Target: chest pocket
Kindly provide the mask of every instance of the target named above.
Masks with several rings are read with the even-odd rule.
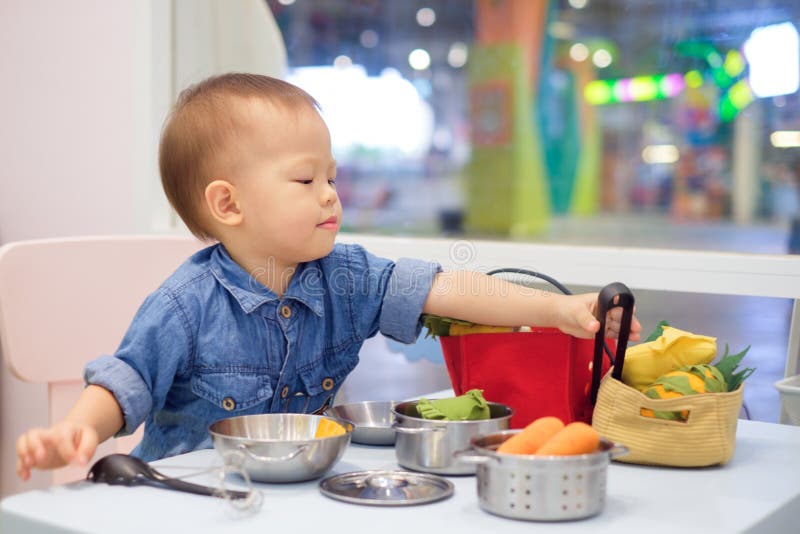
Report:
[[[191,377],[191,388],[194,393],[208,401],[221,410],[225,414],[235,414],[263,404],[271,399],[273,391],[267,374],[255,372],[207,371],[198,371]]]
[[[355,367],[359,360],[358,354],[360,343],[351,342],[346,345],[325,353],[323,357],[298,369],[298,373],[301,381],[309,398],[308,406],[304,411],[308,413],[315,412],[331,404],[336,393],[347,376]]]

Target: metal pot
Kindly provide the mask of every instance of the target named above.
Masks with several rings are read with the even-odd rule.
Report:
[[[393,426],[396,432],[395,454],[399,465],[411,470],[448,475],[475,475],[476,465],[459,462],[453,457],[453,453],[468,447],[472,438],[509,428],[509,421],[514,411],[506,405],[495,403],[488,403],[490,410],[490,419],[467,421],[450,421],[426,419],[419,417],[416,400],[397,404],[393,410],[396,420]]]
[[[226,462],[241,466],[253,480],[261,482],[296,482],[314,479],[323,475],[339,460],[350,440],[353,429],[352,423],[334,417],[302,414],[261,414],[229,418],[217,421],[208,427],[214,446]],[[330,419],[343,426],[346,432],[342,435],[320,438],[315,437],[317,427],[321,419]]]
[[[474,438],[471,442],[471,449],[456,452],[454,456],[463,462],[477,464],[477,492],[480,507],[491,513],[515,519],[549,521],[580,519],[598,514],[605,504],[607,469],[610,459],[627,453],[628,449],[602,438],[597,453],[571,456],[541,456],[498,453],[495,448],[520,430],[511,430]]]

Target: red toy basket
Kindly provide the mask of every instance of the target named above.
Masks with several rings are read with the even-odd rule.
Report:
[[[580,339],[563,333],[557,328],[533,328],[529,332],[468,334],[459,336],[440,336],[440,341],[451,384],[457,396],[471,389],[482,389],[487,400],[510,406],[515,411],[510,423],[511,428],[521,428],[539,417],[556,416],[566,423],[576,421],[591,422],[594,401],[601,378],[611,366],[610,351],[614,351],[614,340],[606,339],[608,358],[602,358],[600,350],[596,351],[595,344],[603,340],[599,335],[596,339]],[[512,273],[543,278],[569,295],[568,290],[556,281],[544,275],[518,269],[501,269],[488,274]],[[601,362],[600,373],[593,374],[595,357]],[[605,325],[604,317],[600,324]]]

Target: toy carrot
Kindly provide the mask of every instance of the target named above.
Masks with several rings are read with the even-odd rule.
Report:
[[[582,422],[573,422],[566,426],[553,436],[536,451],[536,455],[555,455],[560,456],[585,454],[595,452],[599,445],[599,434],[589,425]]]
[[[498,447],[497,452],[511,454],[534,454],[541,446],[562,429],[564,428],[564,423],[556,417],[542,417],[534,421],[528,425],[520,432],[505,441]]]

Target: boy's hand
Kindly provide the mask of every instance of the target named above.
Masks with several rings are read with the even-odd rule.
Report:
[[[594,293],[564,296],[564,303],[559,311],[557,325],[562,332],[581,338],[593,338],[600,327],[600,323],[595,317],[598,294]],[[622,308],[616,307],[609,310],[606,319],[606,337],[617,339],[619,333],[622,314]],[[641,326],[635,314],[631,322],[631,329],[629,341],[636,341],[640,340]]]
[[[16,447],[18,456],[17,467],[17,474],[23,480],[29,480],[31,468],[44,469],[52,469],[65,466],[69,464],[86,465],[95,452],[99,441],[97,432],[90,425],[80,425],[68,421],[64,421],[46,429],[41,428],[29,430],[18,438]]]

